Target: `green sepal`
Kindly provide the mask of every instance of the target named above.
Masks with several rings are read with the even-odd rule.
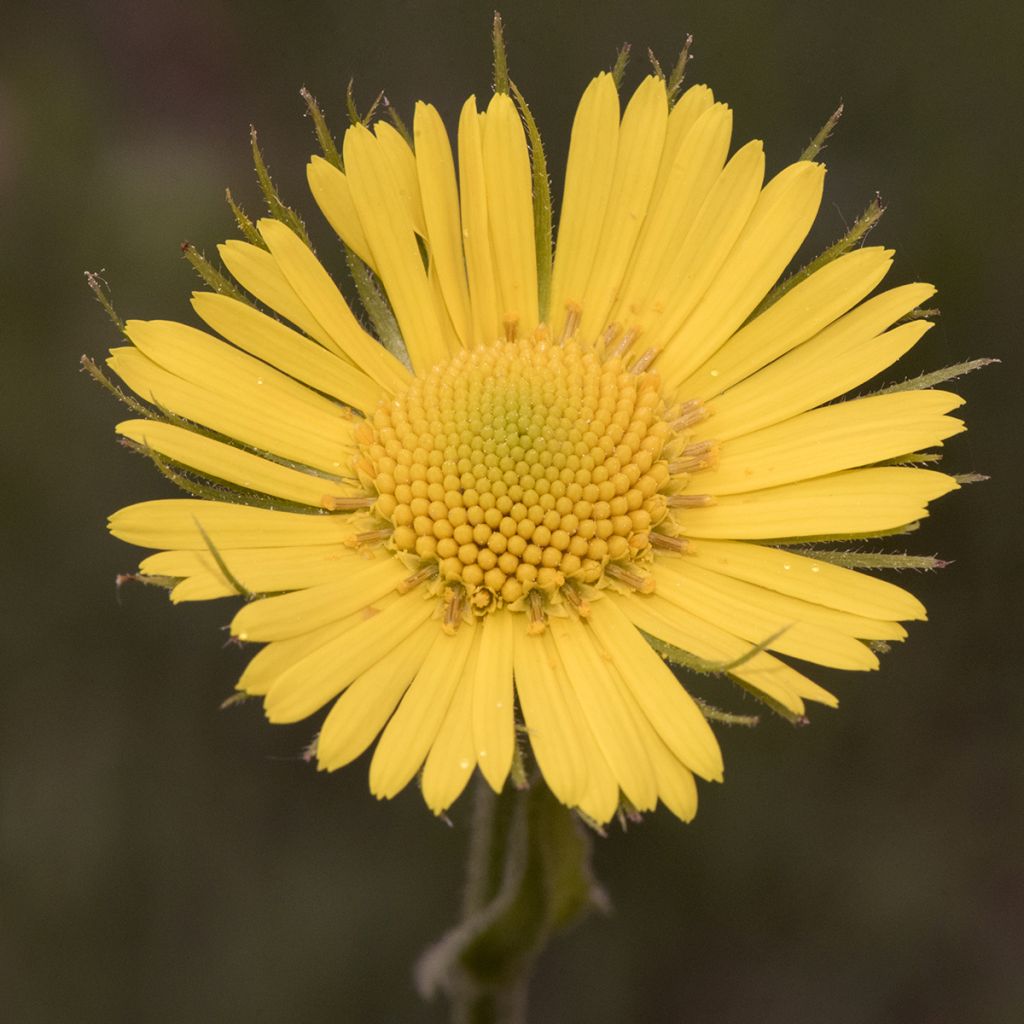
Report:
[[[135,413],[145,418],[157,421],[166,421],[165,417],[159,414],[147,405],[125,391],[111,379],[97,363],[88,356],[83,355],[80,360],[80,365],[92,378],[96,382]]]
[[[631,44],[627,43],[623,43],[617,51],[615,60],[610,70],[613,82],[617,90],[620,90],[624,79],[625,72],[629,62],[631,49]]]
[[[126,337],[125,322],[117,313],[110,297],[109,286],[96,272],[86,271],[85,275],[88,286],[101,306],[117,329]]]
[[[801,726],[809,724],[810,720],[806,715],[796,713],[781,704],[760,691],[750,684],[736,677],[735,683],[756,700],[777,715],[791,724]]]
[[[1000,363],[998,358],[978,358],[956,364],[912,378],[902,382],[886,386],[872,393],[874,395],[880,395],[915,390],[930,389],[937,385],[969,374],[987,366]]]
[[[324,115],[316,100],[305,86],[300,91],[300,95],[305,102],[314,126],[314,130],[323,155],[326,160],[339,170],[344,170],[341,155],[328,126]]]
[[[714,706],[702,699],[694,697],[695,702],[705,718],[709,721],[725,725],[733,725],[752,728],[760,724],[760,715],[747,715],[727,712]]]
[[[729,674],[746,664],[755,656],[768,650],[786,631],[788,627],[783,627],[765,639],[755,644],[737,658],[727,662],[714,662],[702,659],[644,631],[640,631],[647,643],[664,659],[679,667],[689,669],[703,675],[722,675]]]
[[[493,73],[493,85],[495,93],[508,94],[510,85],[503,21],[499,12],[495,11],[493,16],[492,27]]]
[[[257,596],[246,588],[231,571],[222,555],[197,517],[193,516],[195,525],[220,572],[231,587],[235,590],[237,594],[249,600]]]
[[[666,80],[664,75],[658,75],[665,80],[665,91],[669,98],[669,107],[670,111],[675,106],[683,87],[683,83],[686,78],[686,67],[690,60],[690,47],[694,44],[692,35],[687,35],[675,63]]]
[[[252,155],[258,182],[271,216],[285,224],[312,250],[312,245],[304,224],[298,214],[283,202],[273,182],[259,146],[256,128],[251,126],[250,133]]]
[[[269,247],[258,231],[255,225],[242,208],[235,202],[230,189],[225,189],[225,197],[238,227],[248,242],[268,252]]]
[[[380,91],[372,103],[366,115],[360,115],[354,96],[354,79],[350,78],[346,92],[346,107],[351,126],[359,125],[368,126],[376,114],[378,107],[384,99],[384,91]]]
[[[811,558],[845,568],[860,570],[906,570],[929,571],[945,568],[949,563],[934,556],[881,552],[842,550],[808,547],[788,547],[793,554]]]
[[[250,306],[255,305],[230,279],[215,267],[209,261],[191,242],[186,241],[181,244],[181,251],[184,259],[190,264],[197,274],[215,293],[229,297]]]
[[[938,318],[941,314],[941,309],[937,308],[916,307],[895,321],[894,326],[900,325],[904,323],[925,319]]]
[[[138,573],[121,573],[116,576],[115,585],[119,593],[122,586],[127,583],[132,582],[155,587],[168,591],[172,590],[180,582],[182,578],[170,576]]]
[[[844,112],[844,105],[841,101],[837,108],[814,137],[800,154],[798,161],[809,161],[814,160],[825,146],[835,129]]]
[[[382,104],[389,119],[402,138],[412,150],[416,150],[413,136],[408,127],[396,108],[390,101],[386,95],[382,95]]]
[[[545,154],[539,131],[531,111],[523,95],[514,82],[510,82],[510,88],[518,107],[525,127],[530,149],[531,161],[535,242],[538,288],[539,319],[543,322],[548,318],[550,300],[552,268],[552,198]]]

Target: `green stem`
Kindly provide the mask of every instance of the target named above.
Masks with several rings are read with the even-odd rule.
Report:
[[[460,922],[422,955],[416,970],[418,988],[426,999],[443,990],[451,1000],[453,1024],[525,1024],[528,986],[532,967],[553,936],[580,918],[593,905],[606,905],[603,893],[595,886],[589,867],[590,839],[574,814],[554,798],[540,778],[527,790],[508,785],[497,797],[481,778],[475,796],[466,885]]]
[[[527,840],[527,793],[508,787],[497,796],[482,777],[476,783],[463,906],[463,923],[470,922],[498,897],[512,859],[521,860]],[[501,972],[501,981],[484,984],[465,970],[459,973],[452,991],[452,1024],[525,1024],[528,983],[532,959],[520,961],[519,971]]]

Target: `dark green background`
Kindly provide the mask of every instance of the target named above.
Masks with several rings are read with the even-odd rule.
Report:
[[[284,194],[312,215],[302,172],[312,141],[297,89],[305,83],[336,116],[350,74],[364,103],[383,86],[405,114],[418,97],[435,101],[450,121],[464,95],[489,91],[489,6],[475,3],[186,1],[93,3],[70,6],[7,5],[0,48],[0,316],[3,401],[3,684],[0,711],[0,996],[10,1022],[441,1022],[443,1005],[422,1006],[411,986],[411,962],[454,918],[466,839],[468,800],[455,806],[451,829],[428,814],[413,787],[389,806],[368,796],[365,761],[333,777],[317,775],[298,756],[312,729],[266,726],[257,705],[218,713],[245,656],[224,646],[227,603],[172,609],[159,591],[128,588],[115,600],[114,574],[135,567],[136,552],[106,536],[103,517],[123,504],[169,493],[151,468],[116,445],[111,428],[121,411],[76,370],[82,352],[100,356],[117,338],[84,286],[82,270],[104,270],[123,316],[186,318],[193,277],[176,249],[185,237],[208,249],[233,232],[223,186],[256,208],[246,131],[254,121]],[[962,382],[972,432],[948,445],[951,467],[992,473],[993,480],[945,499],[909,546],[956,560],[944,573],[908,579],[932,613],[876,675],[828,678],[844,705],[799,731],[779,721],[723,734],[728,783],[701,787],[702,811],[689,827],[664,814],[597,843],[596,867],[616,906],[558,943],[543,962],[534,990],[532,1022],[999,1023],[1024,1020],[1022,839],[1020,333],[1021,328],[1021,8],[1005,3],[639,3],[505,3],[512,71],[534,107],[558,183],[577,95],[624,38],[636,43],[635,82],[648,44],[669,61],[687,29],[697,35],[690,81],[707,81],[736,111],[736,138],[765,137],[772,170],[791,160],[842,97],[848,113],[826,156],[830,169],[818,241],[833,239],[879,189],[891,209],[874,237],[899,250],[892,282],[924,278],[938,283],[944,316],[906,366],[906,374],[978,355],[1003,356],[1005,365]],[[713,688],[712,698],[750,706]]]

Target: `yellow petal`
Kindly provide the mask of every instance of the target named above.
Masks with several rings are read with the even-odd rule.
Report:
[[[326,419],[307,407],[308,420],[327,422],[332,429],[330,433],[307,424],[306,419],[287,414],[290,407],[303,408],[301,403],[258,402],[241,380],[236,395],[227,397],[180,378],[162,368],[131,346],[113,349],[107,363],[137,395],[159,408],[239,441],[246,445],[336,476],[345,472],[348,459],[341,461],[351,441],[351,425],[335,417]]]
[[[425,622],[362,674],[342,693],[326,717],[317,742],[318,766],[323,770],[333,771],[353,761],[366,750],[391,716],[438,635],[437,623]]]
[[[287,319],[310,337],[332,351],[337,351],[329,334],[308,309],[284,276],[272,254],[261,247],[238,240],[231,240],[218,246],[219,255],[229,271],[242,286],[267,307]]]
[[[414,679],[380,738],[370,765],[370,791],[379,798],[391,798],[406,786],[420,768],[438,733],[462,677],[475,635],[473,628],[464,625],[451,637],[440,630]],[[436,814],[440,812],[437,806],[431,805]]]
[[[824,179],[824,166],[803,161],[789,166],[773,178],[763,190],[745,227],[701,301],[671,339],[658,364],[668,386],[676,386],[713,353],[736,331],[777,280],[807,235],[820,205]]]
[[[751,655],[751,644],[706,620],[691,614],[668,602],[657,593],[642,598],[632,595],[621,598],[621,608],[635,627],[707,662],[724,666],[743,659],[742,663],[730,669],[728,673],[740,683],[797,715],[804,714],[803,696],[831,705],[836,703],[835,698],[785,663],[762,651]]]
[[[473,628],[473,648],[468,656],[465,668],[457,682],[455,691],[425,762],[421,783],[424,799],[430,809],[437,815],[446,811],[462,792],[469,780],[477,761],[474,749],[472,721],[475,683],[477,672],[475,665],[479,651],[481,628]]]
[[[687,89],[672,108],[669,115],[663,153],[652,193],[651,210],[655,209],[666,187],[672,188],[673,169],[679,162],[680,149],[688,135],[702,117],[715,104],[712,90],[704,84],[697,84]]]
[[[853,307],[874,289],[892,266],[892,251],[878,247],[865,247],[837,258],[793,288],[767,310],[740,330],[716,353],[680,385],[680,392],[692,398],[708,399],[724,391],[780,356],[811,338]]]
[[[278,678],[267,694],[264,706],[268,719],[275,723],[301,720],[320,708],[366,671],[428,619],[434,610],[434,603],[415,593],[399,597],[392,595],[377,602],[378,612],[367,608],[361,623],[296,662]]]
[[[125,325],[126,332],[136,346],[151,360],[181,378],[228,399],[241,395],[265,405],[275,405],[287,416],[299,419],[314,416],[316,429],[332,429],[326,425],[333,422],[351,433],[353,427],[336,404],[261,361],[241,352],[212,335],[184,324],[168,321],[144,321],[130,320]]]
[[[365,413],[371,413],[385,393],[378,384],[348,361],[340,359],[277,320],[227,296],[210,293],[198,292],[193,294],[192,304],[198,315],[212,328],[234,344],[292,377]]]
[[[343,172],[319,156],[313,156],[307,166],[307,181],[316,203],[341,240],[365,263],[376,273],[377,269],[367,240],[358,216],[347,177]]]
[[[896,529],[926,516],[927,503],[959,487],[953,478],[933,471],[900,467],[880,467],[853,470],[740,495],[719,497],[711,507],[678,510],[672,516],[686,536],[728,539],[777,539],[828,536],[849,536]]]
[[[907,323],[876,337],[840,328],[838,323],[707,404],[710,419],[697,424],[693,432],[695,440],[712,436],[724,439],[779,422],[845,393],[880,373],[913,347],[932,325],[925,321]]]
[[[203,475],[251,490],[313,507],[320,507],[325,496],[349,496],[356,493],[352,487],[295,470],[175,425],[139,419],[120,422],[116,428],[117,433],[180,464],[191,468]]]
[[[367,555],[347,545],[330,543],[310,546],[300,544],[284,547],[217,549],[230,573],[250,594],[273,593],[310,587],[343,579],[351,572],[367,564]],[[140,564],[140,572],[149,575],[175,577],[183,579],[170,594],[173,602],[213,599],[238,594],[235,586],[224,576],[211,550],[167,550],[147,557]]]
[[[410,215],[410,203],[399,200],[400,183],[381,143],[363,125],[355,125],[346,132],[344,143],[345,164],[354,202],[415,369],[420,374],[450,357],[451,351],[446,341],[418,245],[415,225]]]
[[[570,720],[575,724],[575,733],[583,756],[585,768],[585,783],[576,805],[582,813],[597,825],[606,824],[616,813],[620,804],[620,792],[618,783],[604,754],[588,722],[564,664],[556,651],[551,634],[547,631],[541,639],[549,650]]]
[[[393,591],[409,573],[396,558],[350,563],[350,571],[344,578],[247,603],[236,615],[231,624],[231,634],[244,641],[266,642],[286,639],[347,616],[371,605]]]
[[[310,655],[328,642],[348,633],[362,620],[362,611],[331,622],[295,637],[266,645],[250,660],[235,688],[254,696],[264,696],[283,674],[290,670],[296,662]]]
[[[644,640],[623,611],[617,595],[593,602],[590,618],[595,639],[619,673],[639,706],[674,755],[691,770],[705,779],[720,779],[722,771],[721,755],[716,739],[699,708],[660,658]]]
[[[639,734],[656,783],[658,798],[677,816],[686,822],[693,819],[697,809],[697,791],[694,776],[670,751],[638,704],[627,686],[623,685],[620,691],[621,697]]]
[[[660,349],[672,338],[714,281],[750,216],[760,193],[764,172],[764,152],[761,142],[752,141],[736,152],[714,182],[685,237],[679,242],[673,257],[659,278],[660,284],[649,296],[648,308],[658,314],[652,317],[639,317],[642,345]]]
[[[670,588],[663,596],[678,606],[687,608],[694,614],[709,620],[725,621],[720,612],[728,607],[744,619],[744,623],[724,624],[723,628],[749,640],[744,630],[760,634],[755,642],[760,642],[769,633],[784,627],[793,645],[801,641],[805,625],[821,636],[808,638],[812,642],[832,643],[832,638],[824,634],[839,634],[846,638],[881,640],[900,640],[906,637],[905,629],[895,622],[846,611],[807,601],[736,577],[709,571],[694,559],[678,557],[660,558],[655,570],[656,578]],[[875,668],[875,661],[846,644],[854,659],[863,659]],[[694,599],[697,594],[706,596],[708,603],[704,609]],[[686,595],[678,596],[681,590],[690,590]]]
[[[284,224],[270,218],[263,218],[257,225],[282,273],[302,301],[326,331],[335,350],[342,353],[380,385],[392,392],[401,391],[409,383],[409,374],[399,361],[361,328],[335,284],[315,256],[298,236]]]
[[[620,129],[615,169],[595,256],[582,299],[581,337],[597,338],[605,324],[647,214],[664,146],[668,117],[668,108],[664,82],[655,76],[648,76],[637,89],[624,112]]]
[[[579,620],[551,618],[549,630],[588,724],[618,784],[638,811],[653,810],[657,800],[657,785],[642,742],[621,692],[626,688],[618,674],[611,670],[592,643],[590,630]]]
[[[704,494],[723,495],[762,489],[844,470],[940,445],[943,440],[965,429],[961,421],[942,414],[962,404],[962,398],[948,392],[926,390],[886,394],[852,400],[820,408],[721,443],[717,465],[694,476],[692,485]]]
[[[675,757],[657,734],[653,734],[648,753],[657,781],[660,801],[677,817],[684,822],[692,821],[696,814],[698,801],[697,789],[693,773]]]
[[[496,792],[500,792],[508,775],[514,754],[515,738],[513,678],[516,617],[511,613],[499,612],[485,617],[479,624],[480,646],[474,670],[472,725],[474,750],[482,775]]]
[[[776,548],[740,542],[701,540],[693,542],[685,556],[701,567],[811,602],[873,618],[897,620],[925,619],[925,609],[913,595],[889,582],[829,563]]]
[[[685,611],[754,644],[766,643],[768,649],[826,666],[850,670],[870,670],[878,667],[878,659],[870,649],[850,636],[799,616],[801,610],[788,607],[795,600],[765,591],[758,595],[742,581],[718,576],[711,585],[689,566],[686,571],[667,571],[660,562],[654,569],[658,596]]]
[[[514,103],[508,94],[496,93],[489,102],[482,142],[483,167],[485,176],[488,221],[502,317],[517,320],[519,336],[531,331],[538,321],[538,301],[536,255],[534,235],[532,186],[530,160],[522,124]]]
[[[474,341],[470,327],[471,320],[469,295],[463,251],[458,189],[451,147],[448,136],[437,110],[429,104],[417,103],[414,118],[414,137],[416,145],[416,166],[426,225],[430,252],[450,318],[463,345],[470,346]]]
[[[266,548],[289,548],[294,545],[333,545],[350,541],[357,527],[349,516],[288,512],[199,499],[161,499],[125,506],[109,518],[109,532],[123,541],[143,547],[208,551],[200,526],[219,551],[255,547]]]
[[[681,239],[685,238],[704,200],[722,170],[728,150],[732,121],[731,111],[722,104],[717,104],[706,112],[676,148],[675,157],[664,170],[664,187],[659,197],[657,189],[610,319],[628,327],[650,321],[658,312],[649,306],[649,297],[676,283],[665,279]]]
[[[463,244],[470,296],[473,338],[473,344],[486,344],[501,337],[503,331],[497,281],[488,222],[488,206],[482,140],[483,115],[477,113],[475,97],[470,97],[463,106],[459,124],[458,145]]]
[[[619,98],[611,75],[603,72],[590,82],[581,99],[573,123],[553,268],[550,315],[554,337],[560,338],[564,327],[567,302],[580,305],[596,255],[615,171],[619,131]]]
[[[415,155],[409,145],[395,127],[386,121],[380,120],[373,124],[373,131],[397,188],[397,198],[405,206],[416,233],[425,238],[427,234],[426,225],[419,186]]]
[[[587,765],[575,724],[571,716],[557,668],[560,663],[556,652],[538,636],[529,636],[521,626],[515,637],[515,683],[528,737],[538,764],[550,789],[559,801],[568,806],[577,805],[587,785]]]

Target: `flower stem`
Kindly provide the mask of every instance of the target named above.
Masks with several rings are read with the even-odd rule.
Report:
[[[528,986],[532,967],[554,934],[577,920],[591,905],[604,903],[603,895],[593,882],[589,866],[590,841],[575,816],[555,799],[539,778],[527,791],[508,786],[496,796],[481,779],[475,797],[466,884],[461,921],[423,956],[416,971],[420,990],[428,998],[441,987],[451,999],[453,1024],[525,1024]]]
[[[509,856],[514,850],[520,855],[526,841],[527,820],[526,793],[509,787],[497,796],[481,777],[475,788],[472,823],[467,862],[466,885],[463,902],[463,922],[470,922],[498,897]],[[521,963],[520,970],[505,977],[500,985],[482,985],[467,972],[460,972],[452,993],[452,1024],[525,1024],[530,959]]]

